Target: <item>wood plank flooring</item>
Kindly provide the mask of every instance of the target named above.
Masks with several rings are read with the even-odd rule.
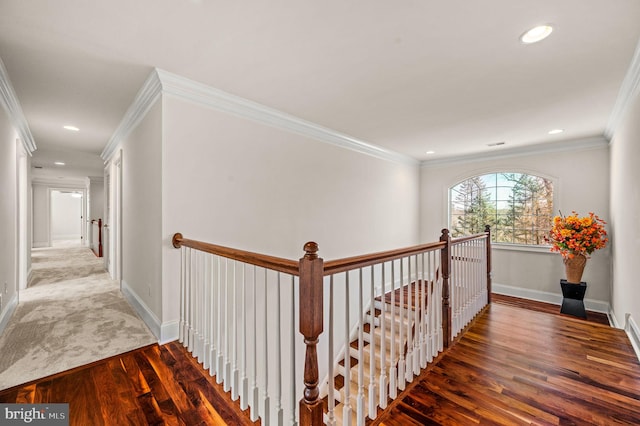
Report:
[[[452,425],[495,424],[501,425],[640,424],[640,365],[623,331],[597,323],[598,319],[588,315],[589,321],[559,315],[559,307],[532,304],[528,301],[497,298],[450,350],[439,357],[438,362],[411,383],[403,394],[371,424],[384,425]],[[252,425],[248,416],[215,381],[179,343],[174,342],[163,346],[153,345],[0,392],[0,402],[38,403],[43,402],[70,402],[70,425],[224,425]],[[528,304],[536,310],[522,309]]]
[[[624,331],[596,323],[556,314],[526,310],[503,303],[498,298],[475,322],[453,347],[442,356],[437,363],[413,382],[398,400],[394,401],[384,414],[371,423],[378,426],[444,424],[466,425],[481,424],[514,425],[588,425],[640,424],[640,365]]]
[[[166,345],[154,345],[71,370],[0,392],[0,402],[11,403],[70,403],[70,425],[86,426],[92,425],[252,425],[247,412],[241,412],[238,402],[231,401],[230,397],[179,343],[173,342]]]

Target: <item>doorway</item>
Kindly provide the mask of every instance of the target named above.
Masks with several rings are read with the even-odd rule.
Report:
[[[50,239],[52,247],[71,247],[84,245],[86,230],[84,224],[85,209],[86,209],[85,201],[86,197],[84,188],[50,188]]]

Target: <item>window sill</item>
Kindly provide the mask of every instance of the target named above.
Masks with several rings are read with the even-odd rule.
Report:
[[[557,255],[557,253],[551,252],[550,249],[551,246],[547,245],[526,245],[503,243],[492,243],[491,245],[492,249],[512,251],[530,252],[539,253],[546,253],[550,254]]]

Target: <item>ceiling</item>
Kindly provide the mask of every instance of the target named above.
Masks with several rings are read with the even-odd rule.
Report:
[[[85,0],[0,0],[0,53],[38,148],[32,161],[41,173],[63,174],[78,166],[81,174],[101,174],[100,155],[149,73],[156,67],[215,87],[365,141],[422,160],[427,160],[564,141],[603,134],[640,36],[640,0],[540,0],[534,1],[486,0],[481,2],[417,0],[394,3],[384,0],[275,1],[246,3],[210,0],[113,0],[93,3]],[[533,45],[523,45],[518,38],[525,30],[542,23],[553,23],[554,31],[548,39]],[[61,128],[68,123],[81,129],[74,133]],[[564,128],[562,135],[548,135],[549,129]],[[65,167],[53,167],[53,160],[69,162]]]

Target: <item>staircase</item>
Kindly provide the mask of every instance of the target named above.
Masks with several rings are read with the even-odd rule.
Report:
[[[325,423],[331,425],[360,425],[365,423],[365,416],[375,420],[379,411],[385,408],[389,402],[395,398],[398,390],[403,391],[405,387],[433,357],[431,347],[437,340],[437,330],[427,330],[427,320],[429,313],[428,295],[433,286],[424,285],[420,282],[410,284],[375,298],[373,305],[365,314],[362,329],[357,331],[356,336],[349,344],[349,358],[342,356],[335,371],[333,396],[335,408],[329,413],[329,394],[324,400],[327,411],[325,415]],[[358,413],[362,413],[358,422]]]

